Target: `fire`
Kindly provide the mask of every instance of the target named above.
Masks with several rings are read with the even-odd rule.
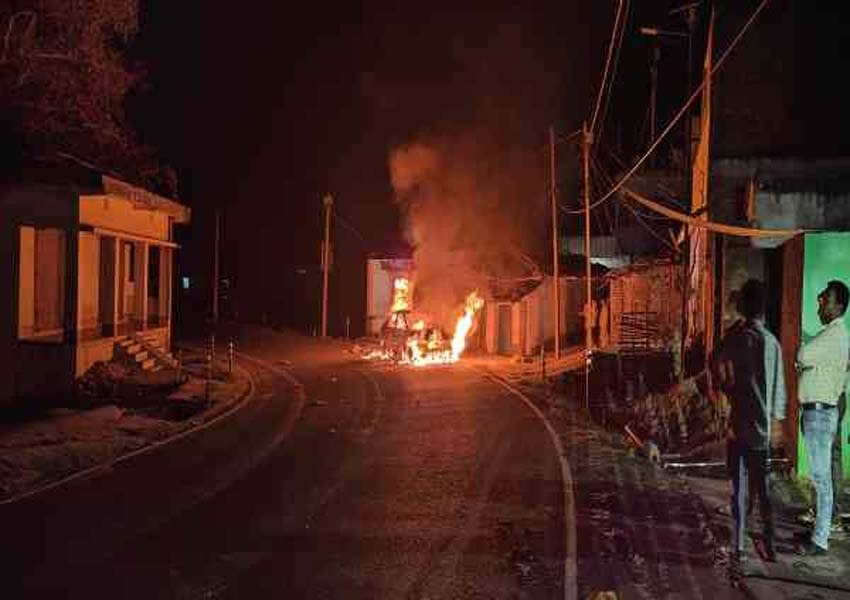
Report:
[[[389,312],[393,313],[406,312],[410,310],[410,283],[408,279],[404,277],[398,277],[394,280],[393,289],[393,302]]]
[[[434,329],[429,332],[425,344],[425,352],[422,348],[422,340],[419,336],[415,336],[408,340],[407,345],[409,351],[409,362],[416,366],[421,366],[433,364],[448,364],[457,362],[465,350],[467,337],[474,323],[475,314],[485,305],[483,299],[474,291],[466,297],[463,313],[457,320],[451,341],[450,348],[446,348],[438,329]]]
[[[429,324],[421,318],[409,326],[407,316],[412,310],[410,281],[404,277],[397,277],[393,283],[393,300],[388,318],[382,330],[381,348],[363,356],[368,359],[383,359],[416,366],[453,363],[458,361],[465,350],[467,338],[473,326],[475,317],[484,305],[483,299],[479,297],[476,290],[466,297],[462,313],[458,318],[451,339],[447,338],[440,328]]]
[[[453,362],[458,360],[465,349],[466,345],[466,338],[473,324],[473,320],[476,313],[482,308],[484,303],[482,299],[478,296],[476,290],[466,298],[464,313],[458,320],[455,329],[454,335],[451,343]]]

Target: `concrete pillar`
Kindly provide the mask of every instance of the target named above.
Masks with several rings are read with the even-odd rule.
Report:
[[[147,329],[148,325],[148,295],[149,273],[149,244],[143,242],[138,244],[137,248],[139,256],[140,272],[140,276],[136,281],[139,298],[139,304],[141,315],[140,321],[142,330]]]
[[[79,229],[65,231],[59,230],[54,234],[58,240],[58,248],[59,262],[64,264],[64,273],[61,269],[56,275],[58,280],[56,285],[59,296],[56,300],[60,309],[64,304],[64,312],[63,325],[65,342],[72,344],[73,349],[72,360],[72,365],[76,365],[76,346],[78,335],[76,324],[78,315],[77,303],[79,270],[78,271]]]
[[[115,238],[108,236],[100,236],[99,286],[99,318],[101,325],[101,335],[108,337],[117,336],[119,288],[119,266],[118,253],[120,249]]]
[[[170,347],[171,341],[171,313],[172,309],[171,305],[173,294],[173,267],[174,253],[173,249],[160,247],[160,281],[159,286],[160,316],[163,321],[160,325],[167,327],[166,340],[167,347]]]
[[[173,253],[170,248],[160,247],[159,250],[160,257],[159,268],[159,281],[158,310],[161,321],[170,322],[170,305],[172,292],[171,288],[172,284],[172,267]]]
[[[64,340],[72,339],[76,324],[76,281],[71,281],[71,277],[76,277],[77,251],[78,246],[76,232],[69,232],[56,228],[35,229],[34,262],[34,285],[35,329],[40,333],[59,336],[61,331],[65,331]]]
[[[86,338],[99,337],[103,329],[99,326],[101,322],[99,306],[100,302],[100,240],[93,232],[79,231],[78,236],[78,274],[77,317],[76,328],[80,335]]]
[[[22,225],[19,229],[20,236],[19,247],[19,278],[18,301],[18,338],[28,338],[34,333],[35,325],[35,228]]]

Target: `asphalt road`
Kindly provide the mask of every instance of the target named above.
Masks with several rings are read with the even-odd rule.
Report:
[[[341,351],[265,333],[241,338],[242,363],[254,377],[254,396],[242,409],[222,423],[94,476],[0,510],[5,586],[14,596],[94,598],[563,598],[565,546],[564,487],[558,456],[542,422],[518,397],[474,369],[460,365],[414,369],[364,363]]]

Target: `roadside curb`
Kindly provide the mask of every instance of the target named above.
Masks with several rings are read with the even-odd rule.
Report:
[[[564,489],[564,516],[566,527],[566,548],[564,562],[564,600],[576,600],[578,595],[577,582],[577,562],[575,505],[574,486],[572,475],[567,456],[557,432],[550,421],[531,398],[503,378],[484,368],[478,368],[479,372],[492,381],[500,385],[521,399],[535,414],[542,421],[553,444],[559,459]]]
[[[12,505],[35,497],[78,480],[82,480],[110,472],[117,465],[129,460],[153,451],[209,428],[237,412],[253,399],[256,389],[255,380],[248,370],[239,365],[235,365],[242,373],[248,382],[248,389],[239,396],[230,408],[210,419],[188,428],[177,432],[161,440],[154,441],[139,448],[118,456],[110,460],[102,462],[72,473],[66,476],[0,501],[0,506]]]

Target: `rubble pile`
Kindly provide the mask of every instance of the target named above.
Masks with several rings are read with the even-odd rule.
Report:
[[[709,390],[706,373],[701,372],[678,383],[675,355],[663,352],[647,352],[640,354],[621,354],[601,355],[596,357],[590,385],[591,411],[595,419],[605,426],[621,432],[629,444],[648,454],[691,456],[714,455],[718,444],[725,439],[730,409],[728,400],[722,393]]]
[[[630,428],[641,441],[654,443],[662,453],[692,454],[707,446],[724,439],[729,416],[729,402],[722,394],[708,393],[698,377],[688,379],[661,393],[648,393],[634,401],[631,406],[626,406],[626,419]]]
[[[122,385],[128,378],[141,372],[139,367],[125,362],[115,361],[97,361],[77,382],[77,398],[85,405],[101,404],[105,401],[115,400],[120,394]]]

